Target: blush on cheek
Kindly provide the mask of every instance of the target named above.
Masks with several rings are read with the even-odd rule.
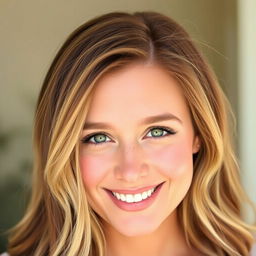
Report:
[[[107,161],[104,157],[92,156],[80,156],[80,167],[84,183],[87,187],[89,187],[97,185],[103,178],[106,174],[106,169],[107,171],[106,165]]]
[[[151,160],[155,163],[153,163],[156,168],[165,175],[171,178],[171,179],[175,179],[178,178],[187,172],[192,172],[193,168],[193,165],[192,150],[189,146],[188,143],[181,143],[173,145],[168,145],[164,147],[163,147],[156,152],[152,153],[152,155]]]

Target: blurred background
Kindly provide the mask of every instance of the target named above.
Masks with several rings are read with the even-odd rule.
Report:
[[[161,12],[175,19],[189,32],[212,66],[218,78],[232,105],[237,121],[236,149],[241,167],[241,180],[251,199],[256,202],[256,117],[255,113],[256,91],[256,45],[256,0],[250,0],[117,0],[25,0],[0,0],[0,234],[0,252],[6,249],[6,236],[4,232],[15,224],[22,216],[29,195],[33,154],[32,149],[32,128],[36,100],[44,77],[55,54],[66,38],[75,28],[91,18],[112,11],[126,11],[130,12],[148,10]],[[250,220],[250,213],[244,208],[244,215]]]

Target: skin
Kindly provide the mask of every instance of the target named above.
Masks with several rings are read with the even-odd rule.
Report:
[[[85,128],[80,139],[86,138],[81,142],[80,159],[80,164],[83,180],[91,207],[101,216],[107,243],[107,256],[146,255],[150,256],[161,255],[193,255],[194,251],[186,245],[184,236],[177,219],[177,207],[182,201],[188,191],[192,181],[193,171],[193,154],[199,150],[200,143],[198,138],[194,133],[190,113],[181,89],[175,80],[162,68],[155,64],[134,63],[118,71],[108,74],[99,80],[85,121]],[[154,203],[146,209],[140,211],[128,212],[117,207],[112,201],[104,189],[129,189],[140,188],[161,183],[164,183]],[[146,117],[160,115],[170,113],[176,118],[148,123],[141,123]],[[91,122],[102,122],[110,124],[109,128],[99,128],[86,126]],[[176,134],[170,134],[161,130],[155,130],[151,127],[166,127],[172,130]],[[106,134],[98,137],[86,137],[93,133]],[[154,133],[160,135],[154,137]]]

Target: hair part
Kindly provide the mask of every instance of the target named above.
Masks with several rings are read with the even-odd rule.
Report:
[[[20,255],[51,256],[63,255],[71,256],[78,255],[103,256],[105,251],[105,237],[99,218],[88,203],[79,166],[79,138],[97,81],[110,72],[115,72],[129,64],[137,62],[159,65],[172,75],[182,88],[191,113],[194,128],[201,141],[200,151],[194,156],[194,174],[191,188],[178,208],[178,216],[188,244],[206,255],[248,255],[253,242],[252,231],[256,230],[255,226],[247,224],[241,219],[241,202],[250,202],[240,184],[237,164],[232,148],[228,124],[228,103],[213,73],[184,29],[170,18],[154,12],[139,12],[132,14],[115,12],[100,16],[82,25],[70,35],[56,56],[46,76],[37,102],[34,129],[34,176],[31,200],[24,218],[13,230],[9,245],[9,251],[12,256]],[[243,234],[237,237],[236,233]]]

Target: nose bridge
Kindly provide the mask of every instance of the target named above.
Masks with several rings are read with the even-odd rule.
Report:
[[[122,147],[121,152],[121,156],[122,160],[126,166],[131,166],[139,164],[137,163],[139,159],[139,154],[141,153],[138,145],[136,144],[138,143],[130,143],[132,144],[125,145]]]
[[[139,177],[144,176],[147,174],[148,169],[145,161],[145,157],[143,153],[143,149],[139,143],[134,142],[132,143],[122,144],[120,147],[119,156],[119,160],[116,172],[116,174],[119,179],[123,179],[130,182],[136,181]]]

